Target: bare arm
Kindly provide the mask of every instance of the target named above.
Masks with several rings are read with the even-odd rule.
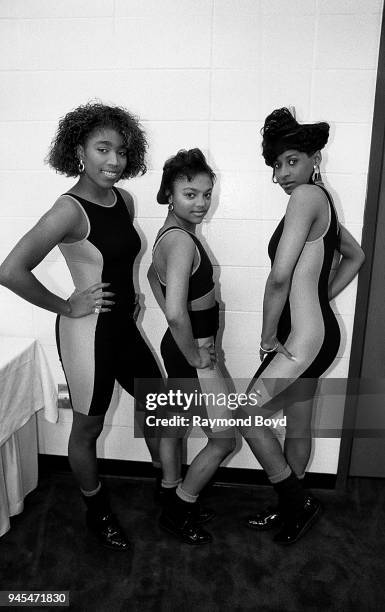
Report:
[[[57,244],[67,238],[76,239],[76,229],[79,224],[79,210],[72,201],[64,198],[60,198],[55,204],[17,244],[0,266],[0,283],[31,303],[50,311],[72,317],[85,316],[93,311],[96,297],[101,298],[110,294],[100,293],[105,283],[94,285],[88,292],[84,292],[72,297],[67,301],[52,293],[37,280],[32,271]],[[109,301],[103,301],[107,305]]]
[[[341,254],[341,258],[335,273],[329,284],[329,300],[334,299],[354,278],[365,261],[365,256],[359,244],[345,227],[341,225],[340,228],[340,245],[338,250]]]
[[[131,221],[134,222],[135,210],[134,201],[132,195],[125,190],[121,188],[116,188],[122,197],[125,203],[129,213]],[[136,322],[139,316],[141,308],[140,299],[140,293],[135,293],[135,306],[134,311],[132,316],[135,322]]]
[[[263,307],[263,326],[261,340],[261,346],[269,350],[277,344],[276,336],[278,323],[290,289],[292,275],[296,264],[307,238],[311,226],[324,202],[325,196],[311,186],[303,185],[295,190],[290,198],[285,217],[285,223],[272,268],[266,283]],[[279,343],[278,350],[287,356],[292,357],[289,352]]]
[[[190,319],[188,313],[187,304],[189,279],[194,259],[195,245],[191,238],[184,233],[175,230],[163,238],[161,247],[164,251],[166,262],[166,298],[164,302],[164,311],[171,332],[178,346],[190,365],[197,368],[203,368],[211,366],[211,358],[208,350],[204,347],[198,348],[193,336]]]
[[[159,280],[156,273],[154,266],[151,264],[147,274],[147,276],[151,289],[156,300],[159,306],[165,315],[165,299],[163,295]]]

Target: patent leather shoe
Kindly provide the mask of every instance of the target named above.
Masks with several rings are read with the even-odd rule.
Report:
[[[244,519],[244,524],[251,529],[262,531],[269,530],[280,525],[282,521],[282,515],[278,508],[279,507],[268,507],[255,515]]]
[[[313,496],[307,495],[305,499],[303,507],[301,511],[292,516],[288,515],[283,521],[281,530],[274,536],[274,541],[278,543],[288,545],[296,542],[306,533],[319,517],[322,511],[322,506],[320,501]]]
[[[126,551],[130,549],[131,547],[115,515],[110,512],[102,515],[96,515],[87,511],[86,523],[88,527],[93,534],[96,535],[100,543],[107,548],[115,550]]]
[[[170,508],[168,509],[164,509],[159,520],[159,525],[162,529],[175,536],[182,542],[193,545],[202,545],[212,542],[212,536],[197,524],[194,518],[194,510],[186,512],[177,512],[176,509]]]
[[[194,519],[196,524],[199,525],[204,524],[216,517],[216,512],[211,509],[206,507],[202,505],[198,502],[193,504],[194,508]],[[175,488],[170,489],[160,488],[158,490],[157,501],[159,501],[160,505],[164,508],[171,504],[175,497]]]
[[[216,512],[209,508],[200,504],[201,503],[197,502],[193,505],[197,507],[194,511],[194,517],[196,525],[201,525],[206,523],[210,521],[216,517]]]

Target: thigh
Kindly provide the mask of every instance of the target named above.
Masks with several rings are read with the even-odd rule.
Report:
[[[167,330],[162,339],[160,348],[162,357],[167,374],[168,377],[172,379],[197,379],[198,377],[196,368],[190,365],[176,343],[169,328]]]
[[[317,387],[318,381],[315,379],[302,379],[295,382],[288,393],[287,401],[284,404],[283,413],[286,418],[286,437],[296,438],[306,434],[310,431],[312,420],[314,401],[314,397]]]
[[[229,408],[233,405],[235,400],[234,393],[230,393],[226,381],[221,372],[219,367],[216,363],[213,368],[199,369],[197,371],[200,385],[202,401],[197,412],[201,417],[204,424],[202,427],[208,437],[215,437],[215,434],[219,434],[226,432],[227,437],[234,437],[234,425],[235,411]]]
[[[90,315],[76,319],[61,316],[57,318],[56,334],[59,353],[69,390],[72,407],[75,412],[87,415],[104,415],[109,407],[113,391],[115,377],[114,372],[114,343],[109,339],[104,327],[103,314],[98,317]]]
[[[148,393],[158,393],[164,391],[164,384],[163,377],[154,355],[134,322],[127,321],[116,340],[117,346],[116,373],[116,378],[120,385],[142,405],[145,401],[145,398]]]

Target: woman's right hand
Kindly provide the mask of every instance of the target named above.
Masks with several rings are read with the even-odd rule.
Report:
[[[103,288],[108,287],[111,283],[98,283],[93,285],[81,292],[75,291],[68,300],[71,309],[69,314],[65,316],[72,318],[78,318],[90,315],[91,314],[97,314],[110,311],[112,309],[108,306],[113,306],[115,302],[107,298],[113,297],[115,294],[111,292],[103,291]]]

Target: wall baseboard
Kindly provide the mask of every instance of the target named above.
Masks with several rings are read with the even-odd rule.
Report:
[[[100,475],[131,478],[154,478],[154,473],[151,462],[146,462],[104,459],[98,459],[99,471]],[[218,485],[244,485],[251,486],[255,485],[268,486],[269,482],[263,470],[259,469],[231,468],[221,467],[216,472],[213,484]],[[39,454],[38,458],[39,472],[43,473],[70,472],[70,467],[66,456]],[[307,473],[305,477],[305,483],[306,487],[325,489],[334,489],[336,482],[336,474],[312,473]]]

